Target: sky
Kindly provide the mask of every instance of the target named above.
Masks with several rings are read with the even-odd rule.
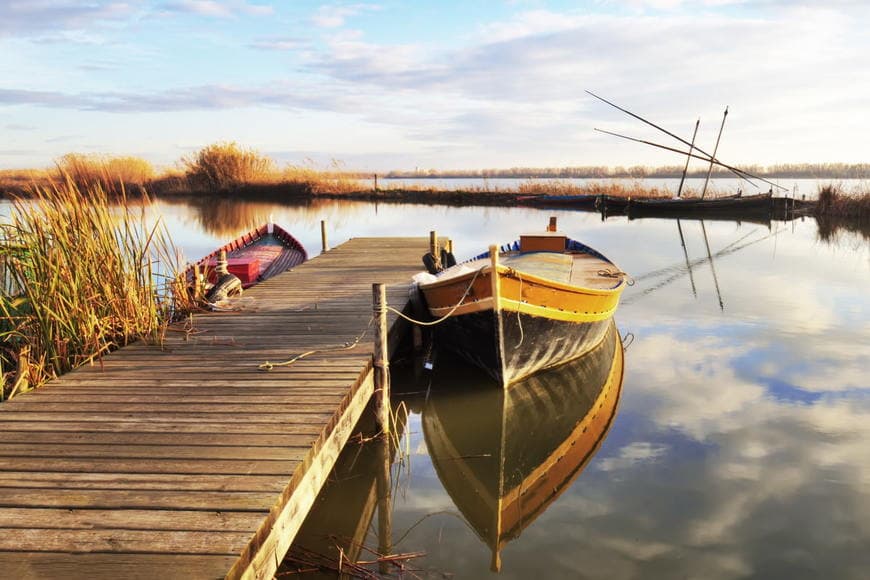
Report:
[[[680,144],[586,94],[590,90],[688,139],[699,117],[698,143],[709,152],[714,146],[726,105],[729,111],[717,157],[731,164],[868,162],[870,87],[870,5],[863,0],[587,0],[583,1],[501,0],[332,2],[245,0],[0,0],[0,169],[50,166],[57,157],[70,152],[143,157],[159,167],[173,167],[183,157],[211,143],[233,141],[285,163],[361,170],[663,165],[681,165],[678,155],[595,132],[600,128],[673,146]]]

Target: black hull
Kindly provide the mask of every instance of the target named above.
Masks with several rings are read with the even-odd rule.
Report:
[[[437,346],[452,351],[472,364],[483,369],[504,387],[542,370],[555,367],[580,357],[599,344],[606,334],[611,319],[592,322],[566,322],[514,312],[500,312],[500,322],[492,311],[488,310],[449,318],[436,328]]]

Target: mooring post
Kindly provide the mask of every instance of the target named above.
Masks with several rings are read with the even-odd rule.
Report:
[[[451,239],[447,239],[445,244],[445,248],[448,252],[452,254],[453,252],[453,240]]]
[[[374,371],[376,402],[376,411],[378,422],[382,432],[386,435],[390,433],[390,390],[387,313],[386,284],[375,283],[372,287],[373,293],[373,309],[375,321],[376,332],[374,350]]]
[[[329,249],[327,233],[327,226],[325,220],[321,220],[320,224],[321,228],[322,248],[322,252],[327,252]]]
[[[391,437],[382,437],[378,443],[378,469],[376,482],[378,502],[377,506],[378,512],[378,553],[384,556],[392,555],[392,510],[391,491],[392,487],[391,474]],[[379,570],[383,575],[391,570],[391,563],[382,560],[379,565]]]
[[[374,191],[377,192],[378,190],[378,177],[376,173],[374,174],[373,175],[374,187]]]
[[[547,229],[548,232],[556,232],[557,230],[557,217],[552,215],[549,219],[549,223]]]
[[[434,231],[430,231],[429,242],[429,251],[432,256],[434,260],[435,266],[436,271],[440,271],[442,266],[441,264],[440,251],[439,244],[438,246],[437,232],[433,230]]]

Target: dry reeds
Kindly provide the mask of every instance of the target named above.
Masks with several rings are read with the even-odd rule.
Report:
[[[569,181],[538,181],[530,180],[519,185],[517,189],[518,193],[526,195],[538,194],[557,195],[603,195],[624,198],[664,198],[673,196],[665,189],[646,186],[639,182],[624,183],[620,182],[593,182],[582,184],[576,184]]]
[[[234,142],[216,143],[205,147],[192,157],[181,159],[193,189],[205,189],[213,191],[225,191],[245,185],[269,181],[275,173],[275,163],[269,158],[261,155],[254,150],[241,148]]]
[[[65,187],[39,188],[34,199],[16,202],[9,222],[0,225],[0,257],[4,286],[0,291],[0,400],[8,398],[137,339],[160,342],[166,325],[187,295],[182,282],[178,255],[161,223],[149,224],[144,203],[134,207],[122,199],[117,203],[110,203],[110,196],[99,186],[83,192],[73,185]]]
[[[56,160],[58,182],[62,183],[69,180],[74,184],[79,191],[85,192],[95,188],[99,188],[108,193],[115,194],[128,190],[133,186],[142,186],[149,182],[154,176],[154,170],[150,163],[143,159],[129,156],[115,157],[69,153]]]
[[[870,192],[857,192],[849,194],[843,191],[841,186],[834,184],[828,184],[821,187],[818,194],[818,199],[815,209],[815,217],[817,222],[820,237],[825,240],[832,240],[840,229],[857,233],[866,238],[870,238]]]

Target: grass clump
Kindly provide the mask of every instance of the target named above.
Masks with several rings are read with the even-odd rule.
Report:
[[[138,338],[160,343],[168,321],[184,306],[186,297],[178,254],[161,223],[150,224],[146,216],[146,202],[134,207],[124,199],[116,200],[99,187],[83,192],[71,184],[65,187],[39,188],[32,199],[16,201],[9,221],[0,225],[0,352],[0,401],[40,385],[47,380],[97,358]]]
[[[69,153],[56,160],[57,172],[57,180],[62,183],[69,179],[79,191],[87,191],[92,189],[99,188],[106,192],[116,194],[136,186],[142,187],[154,178],[155,173],[151,164],[145,160],[137,157],[127,156],[115,157]]]
[[[274,161],[253,150],[242,148],[234,142],[216,143],[205,147],[192,157],[182,159],[187,177],[193,189],[202,189],[214,191],[225,191],[249,184],[266,182],[273,178],[276,169]]]

